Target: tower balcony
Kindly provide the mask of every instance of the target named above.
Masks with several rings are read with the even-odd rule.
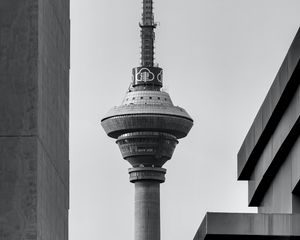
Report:
[[[172,157],[173,153],[178,142],[176,138],[173,135],[164,133],[156,132],[134,132],[121,135],[116,142],[118,144],[123,157],[126,160],[134,167],[162,167],[164,163]]]

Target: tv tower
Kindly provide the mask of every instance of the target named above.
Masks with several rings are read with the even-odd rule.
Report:
[[[190,130],[193,124],[193,120],[183,108],[174,106],[168,93],[162,91],[163,81],[163,69],[154,65],[154,45],[155,35],[154,31],[157,26],[154,21],[153,8],[153,0],[143,0],[143,7],[142,20],[139,25],[141,29],[141,66],[132,69],[132,83],[121,105],[111,109],[101,121],[102,126],[109,137],[115,138],[124,159],[128,161],[132,166],[129,170],[130,182],[134,183],[135,187],[135,240],[160,240],[160,183],[164,183],[166,170],[162,167],[166,161],[170,160],[179,139],[185,137]]]

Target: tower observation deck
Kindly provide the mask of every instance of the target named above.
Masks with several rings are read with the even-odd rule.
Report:
[[[124,159],[128,161],[133,167],[129,169],[130,181],[135,184],[135,240],[160,240],[160,206],[159,185],[165,181],[165,177],[166,169],[162,168],[166,161],[170,160],[179,139],[185,137],[190,130],[193,124],[193,120],[183,108],[174,106],[168,93],[162,91],[163,81],[163,72],[162,68],[154,66],[154,49],[155,31],[156,25],[154,21],[153,8],[153,0],[143,0],[143,7],[142,20],[139,25],[141,29],[141,66],[132,69],[132,83],[121,105],[112,108],[101,121],[102,126],[109,137],[115,138]]]

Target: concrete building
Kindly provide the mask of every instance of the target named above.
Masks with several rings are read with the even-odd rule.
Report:
[[[246,239],[300,239],[300,139],[299,137],[300,129],[300,31],[299,29],[291,46],[265,99],[238,153],[238,180],[248,180],[248,186],[249,206],[254,206],[258,207],[258,213],[207,213],[199,228],[193,240],[213,239],[237,239],[241,240]]]
[[[128,161],[133,167],[129,169],[130,181],[135,184],[135,240],[160,240],[160,183],[165,182],[165,177],[166,169],[162,168],[165,162],[171,159],[174,150],[179,139],[185,137],[188,133],[193,125],[193,121],[186,111],[182,108],[174,106],[168,93],[161,90],[163,83],[163,70],[154,65],[154,30],[156,26],[153,15],[153,4],[152,0],[143,0],[143,9],[142,22],[140,23],[141,31],[141,65],[133,69],[132,83],[121,105],[116,107],[112,108],[102,120],[101,123],[108,136],[116,139],[124,159]]]
[[[68,239],[69,178],[69,145],[68,141],[69,107],[69,0],[0,0],[0,7],[0,240],[64,240]]]

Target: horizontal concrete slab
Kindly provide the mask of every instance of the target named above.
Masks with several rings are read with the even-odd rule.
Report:
[[[238,180],[249,180],[250,176],[257,161],[263,150],[273,133],[291,99],[293,93],[299,84],[300,66],[299,62],[300,56],[300,31],[299,29],[288,52],[268,93],[241,147],[238,154]]]
[[[231,239],[248,240],[266,239],[264,238],[273,239],[289,239],[292,237],[295,239],[300,239],[300,214],[266,214],[244,213],[214,213],[208,212],[204,218],[193,240],[216,239]]]
[[[298,87],[291,101],[287,107],[277,126],[269,140],[265,145],[261,155],[260,155],[256,161],[256,165],[252,172],[251,177],[249,183],[249,206],[259,206],[260,202],[264,195],[266,191],[276,174],[281,165],[285,160],[289,154],[293,147],[295,142],[299,136],[300,128],[300,109],[299,105],[300,91],[300,87]]]

